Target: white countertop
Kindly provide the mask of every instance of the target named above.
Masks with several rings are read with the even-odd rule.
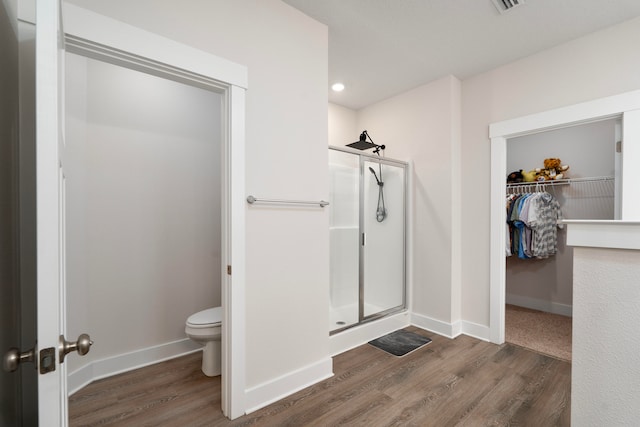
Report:
[[[561,222],[567,225],[567,245],[572,246],[640,250],[640,221],[606,220],[565,220]]]

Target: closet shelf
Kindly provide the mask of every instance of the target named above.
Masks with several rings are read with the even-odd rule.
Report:
[[[528,182],[514,183],[507,183],[506,186],[508,188],[512,188],[532,186],[542,187],[545,186],[549,186],[568,185],[574,183],[592,182],[603,181],[611,181],[616,178],[612,176],[599,176],[597,177],[571,178],[557,180],[541,181]]]

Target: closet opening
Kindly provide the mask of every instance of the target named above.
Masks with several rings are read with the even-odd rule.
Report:
[[[616,153],[614,157],[614,220],[637,220],[640,216],[640,199],[636,195],[640,180],[640,175],[636,174],[634,166],[640,162],[640,91],[633,91],[597,99],[491,124],[488,129],[491,142],[491,195],[489,297],[489,323],[488,338],[492,343],[501,344],[505,341],[506,272],[505,245],[507,234],[505,202],[506,178],[509,172],[507,168],[507,141],[515,138],[535,135],[544,132],[569,128],[612,119],[616,124],[614,141]],[[570,157],[561,158],[565,163],[570,164],[570,171],[576,179],[578,163]],[[544,153],[543,158],[555,156],[550,152]],[[584,177],[593,177],[595,172],[590,172]],[[587,151],[579,144],[578,151]],[[538,163],[540,159],[532,159],[531,163]]]
[[[573,248],[566,246],[566,230],[562,223],[562,219],[581,220],[618,220],[620,213],[620,167],[622,154],[620,149],[621,117],[615,117],[511,138],[506,140],[506,168],[510,178],[506,185],[505,199],[507,232],[505,251],[505,341],[567,361],[571,361],[571,330],[573,274]]]

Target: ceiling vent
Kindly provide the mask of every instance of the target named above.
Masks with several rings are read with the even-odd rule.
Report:
[[[492,0],[493,3],[500,13],[504,13],[511,10],[516,7],[524,4],[526,0]]]

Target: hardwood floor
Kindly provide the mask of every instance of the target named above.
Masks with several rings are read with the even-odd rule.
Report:
[[[570,363],[507,344],[499,346],[464,336],[452,340],[412,327],[406,329],[433,338],[430,344],[402,358],[397,358],[369,345],[357,347],[334,358],[334,376],[262,409],[233,421],[224,418],[220,410],[220,378],[207,378],[200,370],[200,354],[194,354],[95,382],[70,397],[70,426],[284,426],[507,426],[569,426],[571,369]]]

